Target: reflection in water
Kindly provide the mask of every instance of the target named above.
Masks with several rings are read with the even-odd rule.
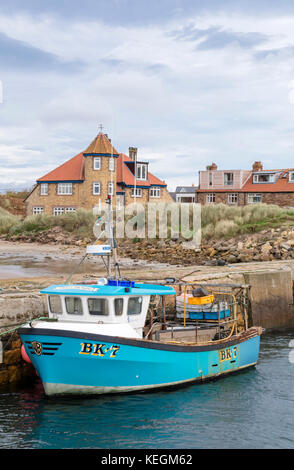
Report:
[[[176,390],[127,395],[105,396],[86,398],[45,398],[41,382],[36,382],[32,387],[11,393],[0,394],[0,448],[159,448],[294,448],[293,422],[294,408],[292,389],[294,365],[289,363],[288,358],[289,350],[288,343],[294,336],[294,332],[283,335],[263,336],[259,366],[254,369],[216,381],[200,385],[193,385]]]

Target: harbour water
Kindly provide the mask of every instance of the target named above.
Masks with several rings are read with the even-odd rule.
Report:
[[[116,449],[139,448],[152,449],[171,448],[175,449],[224,448],[294,448],[294,396],[293,389],[294,365],[289,360],[289,341],[294,338],[294,330],[284,333],[263,335],[259,363],[256,368],[222,379],[201,385],[192,385],[175,390],[137,394],[84,398],[67,398],[49,399],[44,396],[42,386],[38,381],[29,387],[0,392],[0,448],[55,449],[65,448],[92,449]]]

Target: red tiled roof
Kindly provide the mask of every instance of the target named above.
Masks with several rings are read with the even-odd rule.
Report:
[[[37,182],[62,181],[84,181],[84,161],[85,157],[83,155],[83,151],[77,155],[58,167],[37,180]]]
[[[135,179],[134,175],[127,164],[133,161],[131,158],[126,155],[121,153],[117,160],[117,184],[124,184],[130,186],[135,186]],[[153,175],[152,173],[148,172],[148,180],[144,181],[136,179],[136,186],[144,186],[148,187],[151,185],[157,185],[166,186],[166,183]]]
[[[91,143],[85,151],[84,153],[87,154],[103,154],[101,155],[107,154],[111,155],[113,154],[118,155],[118,154],[117,150],[113,147],[107,135],[100,132]]]
[[[290,170],[294,172],[294,169],[277,169],[273,170],[263,170],[259,172],[252,172],[250,176],[241,188],[242,189],[235,189],[231,187],[224,189],[213,189],[215,188],[201,189],[197,188],[196,192],[201,193],[237,193],[250,192],[254,193],[273,192],[294,192],[294,182],[289,182],[289,175],[287,174]],[[272,183],[253,183],[253,173],[280,173],[279,177],[276,182]]]
[[[242,188],[242,192],[252,192],[256,193],[267,192],[290,192],[294,191],[294,183],[289,181],[289,174],[286,174],[290,171],[294,171],[293,169],[283,169],[279,170],[271,170],[276,173],[280,172],[281,173],[279,177],[275,183],[253,183],[253,176],[252,174]],[[266,173],[270,173],[270,170],[266,170]]]

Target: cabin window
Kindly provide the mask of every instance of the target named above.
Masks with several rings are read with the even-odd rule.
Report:
[[[142,297],[130,297],[128,301],[128,309],[127,314],[129,315],[133,315],[140,314],[142,309]]]
[[[121,316],[123,313],[123,299],[121,298],[117,298],[114,300],[115,314],[117,316]]]
[[[109,314],[108,307],[108,302],[106,299],[96,298],[89,298],[88,301],[88,305],[89,313],[92,315],[107,315]]]
[[[62,305],[60,296],[55,295],[51,295],[48,297],[49,301],[49,305],[51,313],[60,314],[62,314]]]
[[[83,311],[81,298],[77,297],[66,297],[65,299],[66,309],[68,314],[75,315],[83,315]]]

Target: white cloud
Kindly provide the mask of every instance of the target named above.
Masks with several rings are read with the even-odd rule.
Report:
[[[205,14],[179,22],[175,20],[156,25],[127,27],[106,25],[98,21],[63,21],[50,17],[32,17],[18,14],[13,16],[0,15],[0,31],[12,38],[57,56],[61,62],[79,61],[84,64],[80,71],[69,74],[58,71],[33,71],[20,76],[3,71],[9,85],[5,117],[2,113],[4,125],[1,132],[0,161],[5,159],[24,167],[20,171],[2,166],[1,175],[5,173],[16,181],[23,177],[35,179],[85,148],[102,122],[118,150],[126,152],[129,145],[138,145],[140,155],[150,161],[150,171],[167,181],[172,190],[176,185],[196,183],[198,170],[203,168],[213,160],[221,167],[247,168],[259,157],[273,166],[288,166],[292,157],[294,139],[291,124],[293,120],[293,91],[289,85],[294,79],[294,53],[282,51],[259,57],[256,53],[294,47],[293,16],[263,17]],[[198,40],[179,40],[171,33],[189,26],[204,30],[215,26],[231,33],[258,33],[268,37],[267,41],[243,49],[237,40],[218,49],[197,49]]]

